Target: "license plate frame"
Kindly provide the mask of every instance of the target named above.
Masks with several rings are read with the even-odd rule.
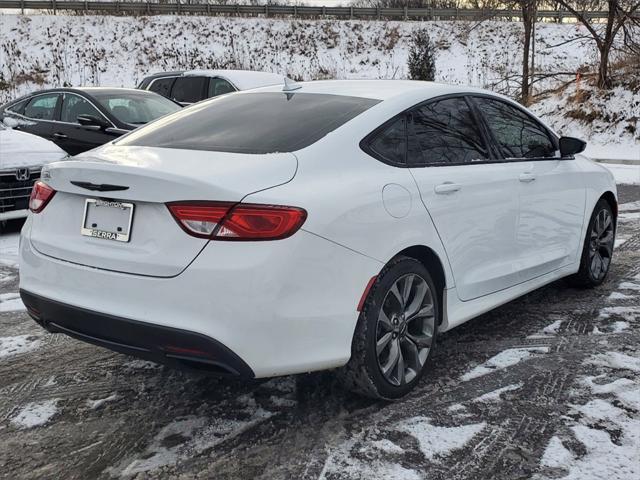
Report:
[[[85,203],[81,228],[81,235],[101,239],[126,243],[130,240],[133,217],[135,207],[134,203],[106,200],[91,198],[86,198]],[[128,216],[124,215],[124,225],[116,228],[121,230],[126,224],[126,231],[111,231],[114,229],[103,229],[97,228],[97,223],[88,227],[88,216],[92,211],[95,215],[96,208],[105,208],[118,209],[128,211]],[[120,218],[119,222],[123,222]]]

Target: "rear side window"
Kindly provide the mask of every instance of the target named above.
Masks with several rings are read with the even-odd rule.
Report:
[[[24,114],[27,117],[34,119],[49,120],[53,120],[56,106],[60,94],[42,94],[44,95],[39,95],[32,98],[25,107]]]
[[[408,157],[409,166],[415,166],[433,164],[460,164],[481,161],[486,161],[489,157],[489,153],[480,130],[469,106],[464,98],[451,98],[428,103],[411,111],[409,132],[410,136],[411,146]]]
[[[235,88],[227,81],[221,78],[211,78],[209,82],[208,93],[207,98],[211,98],[228,93],[234,92]]]
[[[204,77],[186,76],[188,77],[180,77],[176,79],[172,89],[171,98],[178,102],[185,103],[195,103],[200,101],[203,99],[204,87],[206,78]]]
[[[325,94],[290,93],[240,93],[219,98],[187,108],[162,120],[154,125],[137,130],[118,141],[117,144],[169,148],[257,154],[294,151],[307,147],[379,102],[373,99]]]
[[[171,88],[174,82],[176,77],[169,77],[167,78],[163,78],[157,79],[152,81],[148,89],[149,90],[156,93],[169,98],[171,92]]]
[[[6,109],[9,111],[15,113],[22,114],[25,106],[30,99],[28,98],[17,102]]]
[[[368,149],[375,157],[394,164],[405,164],[406,160],[407,145],[406,122],[404,116],[395,121],[389,126],[373,137],[367,145]]]
[[[548,132],[541,124],[521,110],[502,101],[481,97],[473,98],[483,115],[496,141],[500,147],[505,158],[551,158],[556,157],[556,147]]]

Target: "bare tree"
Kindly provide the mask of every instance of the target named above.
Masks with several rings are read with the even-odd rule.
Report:
[[[530,67],[531,47],[533,34],[537,13],[537,0],[517,0],[521,8],[524,27],[524,43],[522,65],[521,96],[521,104],[528,106],[530,102],[531,87],[530,78]]]
[[[611,88],[612,84],[609,72],[610,57],[617,34],[624,28],[632,22],[637,22],[637,16],[640,12],[640,0],[598,0],[580,1],[558,0],[556,2],[572,13],[586,27],[596,43],[599,52],[598,87],[606,89]],[[599,25],[587,15],[588,11],[596,8],[606,8],[608,13],[605,25]]]

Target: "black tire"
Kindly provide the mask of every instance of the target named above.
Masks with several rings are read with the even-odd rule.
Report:
[[[357,393],[376,399],[394,400],[405,396],[420,380],[425,373],[435,345],[440,314],[440,296],[429,273],[422,263],[415,259],[406,257],[397,257],[387,264],[378,276],[369,293],[359,317],[352,342],[352,352],[349,363],[338,372],[338,378],[345,387]],[[386,357],[385,365],[391,365],[397,351],[399,359],[395,367],[388,367],[386,377],[380,362]],[[387,345],[378,354],[378,343]],[[428,289],[424,299],[420,300],[426,285]],[[396,306],[401,313],[389,314]],[[399,297],[400,286],[405,287]],[[409,312],[417,307],[415,315]],[[428,310],[432,305],[432,315]],[[400,304],[403,297],[407,299]]]
[[[579,271],[568,278],[570,284],[584,288],[593,288],[603,283],[606,278],[611,264],[616,227],[616,221],[609,203],[601,198],[597,203],[590,219],[581,256]],[[610,223],[603,228],[603,218],[608,218]]]

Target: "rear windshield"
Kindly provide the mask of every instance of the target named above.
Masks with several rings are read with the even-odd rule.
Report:
[[[245,93],[228,95],[192,106],[147,127],[137,130],[118,141],[118,145],[142,146],[257,154],[294,151],[307,147],[380,101],[374,99],[334,95],[333,94],[279,93]]]

